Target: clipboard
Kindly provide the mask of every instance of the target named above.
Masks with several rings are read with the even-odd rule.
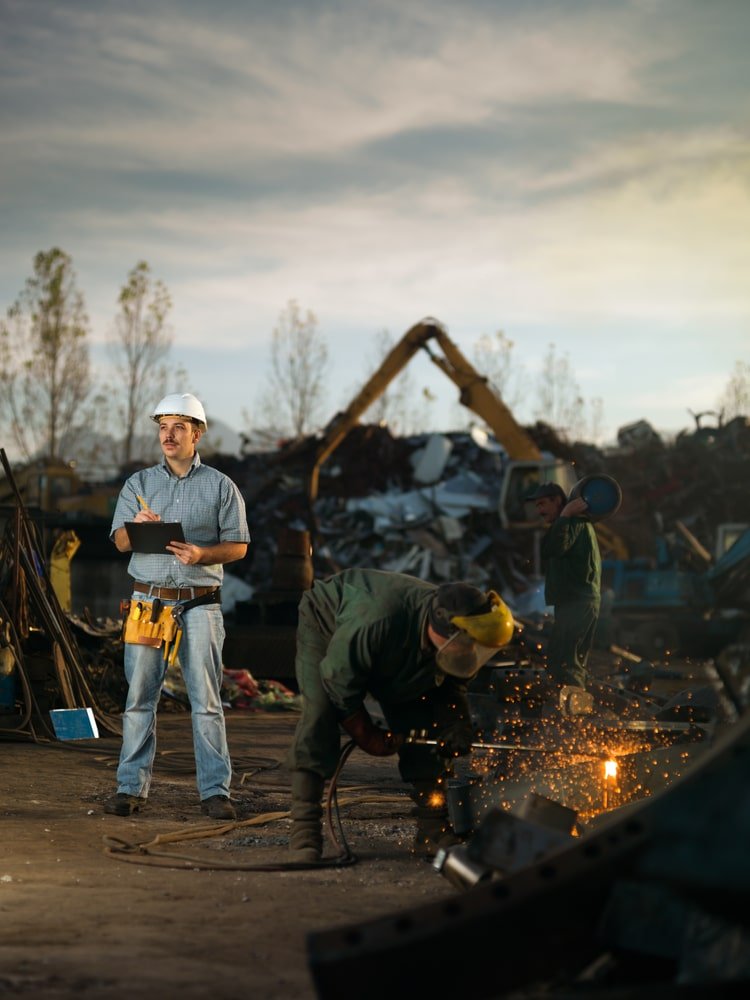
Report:
[[[183,530],[180,522],[143,521],[145,522],[126,522],[125,526],[133,553],[170,555],[165,548],[170,541],[185,541]]]

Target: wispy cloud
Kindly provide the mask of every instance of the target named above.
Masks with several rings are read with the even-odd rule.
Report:
[[[3,49],[5,85],[19,110],[11,141],[18,145],[35,138],[64,157],[73,139],[127,163],[161,163],[178,153],[185,168],[231,153],[254,162],[268,157],[314,154],[329,156],[388,136],[436,127],[475,125],[509,116],[515,109],[566,102],[648,102],[642,75],[652,59],[670,53],[672,41],[651,39],[628,45],[628,19],[612,11],[554,9],[543,17],[518,10],[503,18],[495,6],[415,3],[280,6],[275,15],[243,14],[241,5],[232,17],[214,18],[208,7],[188,18],[179,4],[80,7],[30,1],[16,7],[21,45],[12,36]]]
[[[145,257],[170,287],[181,345],[198,352],[209,334],[215,351],[260,351],[281,308],[292,297],[318,313],[344,365],[362,360],[351,331],[365,336],[386,326],[397,335],[427,312],[439,316],[463,343],[501,326],[516,337],[531,366],[552,340],[569,355],[587,390],[601,389],[610,408],[622,394],[626,371],[644,390],[617,405],[653,405],[673,397],[646,384],[673,364],[677,397],[697,390],[684,366],[700,371],[704,389],[726,373],[746,342],[750,303],[746,288],[750,138],[741,98],[750,80],[741,29],[750,27],[750,6],[725,4],[717,17],[692,0],[516,3],[372,0],[342,4],[323,2],[52,3],[48,0],[0,0],[0,106],[2,110],[0,291],[8,304],[20,289],[34,251],[58,243],[73,253],[99,342],[111,327],[118,288],[135,262]],[[645,370],[636,359],[658,351],[662,360]]]

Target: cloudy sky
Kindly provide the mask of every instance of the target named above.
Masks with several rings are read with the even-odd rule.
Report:
[[[174,357],[185,366],[209,413],[237,427],[245,410],[260,424],[271,331],[290,299],[315,313],[332,355],[328,418],[347,401],[368,374],[379,330],[397,337],[426,315],[437,317],[469,355],[479,336],[501,329],[514,341],[515,362],[533,377],[551,344],[567,359],[585,399],[602,398],[606,432],[642,417],[670,432],[695,426],[689,411],[713,409],[738,360],[748,361],[750,305],[750,3],[740,0],[287,0],[264,2],[0,0],[0,305],[4,311],[24,286],[35,252],[59,245],[71,255],[91,320],[95,360],[102,365],[120,288],[134,263],[144,258],[173,294]],[[434,423],[446,430],[456,411],[452,386],[425,360],[412,377],[435,392]],[[532,388],[515,415],[531,419]]]

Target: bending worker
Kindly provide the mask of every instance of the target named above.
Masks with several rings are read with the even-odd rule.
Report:
[[[303,708],[287,761],[292,773],[291,833],[290,848],[294,862],[316,862],[322,855],[321,802],[325,780],[333,776],[340,754],[341,727],[365,752],[378,757],[398,753],[401,777],[413,786],[412,796],[417,806],[416,848],[429,854],[455,840],[449,827],[442,785],[451,768],[451,758],[470,753],[473,736],[466,686],[486,661],[513,636],[513,617],[498,595],[461,582],[438,586],[406,575],[367,569],[350,569],[314,583],[300,601],[297,635],[296,672]],[[363,704],[368,693],[380,704],[390,730],[377,727]],[[438,748],[404,742],[404,735],[413,729],[424,730],[438,741]]]
[[[593,700],[585,691],[587,679],[586,664],[593,641],[600,608],[601,580],[601,558],[593,523],[584,515],[588,505],[582,496],[569,500],[561,487],[555,483],[543,483],[526,500],[534,501],[537,512],[548,528],[542,540],[540,552],[545,569],[545,602],[554,608],[554,621],[547,649],[547,668],[557,696],[557,707],[569,715],[590,710]]]
[[[231,768],[221,696],[223,642],[225,634],[220,599],[224,564],[244,558],[250,538],[243,499],[236,485],[222,473],[202,463],[196,448],[206,428],[205,410],[198,399],[190,394],[167,394],[150,415],[157,424],[163,458],[159,464],[135,473],[125,483],[117,501],[110,535],[120,553],[133,551],[125,522],[181,522],[185,541],[170,541],[161,553],[133,552],[127,570],[135,580],[125,627],[124,667],[129,689],[123,719],[123,740],[117,773],[117,793],[105,803],[105,812],[127,816],[143,807],[149,794],[156,746],[156,712],[169,657],[179,649],[179,660],[190,702],[197,783],[203,812],[216,819],[235,819],[235,811],[230,799]]]

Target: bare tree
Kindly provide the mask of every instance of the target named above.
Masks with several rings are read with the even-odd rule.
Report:
[[[497,330],[494,335],[483,334],[474,344],[473,359],[478,372],[485,376],[496,393],[513,412],[523,400],[527,377],[523,366],[515,362],[513,355],[515,344],[502,330]]]
[[[567,355],[557,356],[555,344],[550,344],[538,379],[537,392],[537,407],[533,416],[548,423],[569,440],[584,439],[589,422],[587,418],[587,405],[573,372]],[[603,405],[600,398],[591,405],[591,424],[600,429],[603,416]]]
[[[588,430],[588,437],[592,442],[599,443],[602,441],[604,430],[604,403],[602,397],[595,397],[588,402],[589,411]]]
[[[71,257],[56,247],[36,254],[33,264],[34,273],[0,325],[0,409],[17,444],[27,459],[40,450],[50,457],[57,457],[62,432],[72,430],[81,423],[81,408],[90,392],[88,339],[89,327],[82,294],[77,288]]]
[[[270,392],[266,403],[273,413],[280,406],[294,437],[301,437],[308,433],[316,426],[325,388],[325,377],[328,365],[328,348],[318,329],[316,316],[309,310],[303,316],[296,301],[291,299],[282,313],[272,335]]]
[[[129,273],[118,299],[120,310],[115,321],[116,338],[114,342],[115,366],[122,383],[123,413],[125,428],[123,443],[123,461],[127,463],[133,458],[133,446],[138,423],[143,420],[149,406],[164,393],[167,376],[166,360],[172,344],[172,333],[165,323],[173,302],[166,287],[160,280],[153,279],[149,265],[141,260]]]
[[[740,361],[736,361],[733,372],[718,401],[717,405],[722,414],[724,420],[731,419],[737,416],[750,416],[750,364]]]

